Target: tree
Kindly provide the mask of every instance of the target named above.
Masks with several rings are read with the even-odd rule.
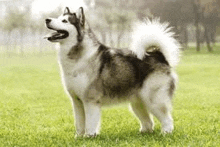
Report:
[[[187,27],[193,20],[192,13],[193,15],[192,9],[193,11],[192,7],[191,0],[180,0],[176,1],[170,0],[162,1],[164,0],[149,0],[147,5],[149,8],[151,12],[154,17],[160,17],[161,21],[165,21],[169,22],[172,27],[173,25],[173,29],[174,31],[177,35],[177,37],[185,47],[187,47],[188,41],[188,31]]]
[[[158,16],[163,20],[169,21],[172,26],[173,26],[176,33],[180,36],[181,42],[187,46],[188,38],[188,34],[187,25],[193,22],[196,29],[195,33],[196,43],[196,50],[200,52],[200,46],[202,35],[203,34],[209,51],[212,51],[212,46],[211,48],[210,42],[215,42],[216,27],[217,27],[219,19],[219,7],[218,2],[220,5],[220,0],[181,0],[175,1],[169,0],[165,1],[159,0],[155,0],[154,3],[151,3],[151,12],[152,12],[154,16]],[[204,29],[204,34],[203,32],[203,27]]]
[[[24,45],[23,47],[24,38],[24,34],[25,30],[29,27],[31,21],[30,20],[31,16],[29,12],[30,12],[30,5],[24,5],[23,9],[22,9],[14,4],[9,3],[7,6],[6,11],[7,9],[5,19],[3,23],[3,28],[8,34],[8,46],[9,44],[10,46],[12,40],[11,36],[13,31],[16,30],[19,34],[19,36],[15,36],[18,38],[16,38],[17,40],[20,39],[20,43],[19,52],[20,52],[22,56],[24,52]],[[9,46],[6,47],[8,52],[10,50]],[[18,0],[17,2],[19,2]]]
[[[99,12],[109,13],[105,17],[107,24],[111,26],[108,30],[115,30],[115,22],[118,24],[123,24],[124,21],[127,26],[130,22],[129,20],[133,21],[137,18],[142,19],[147,16],[160,17],[162,22],[166,21],[170,23],[177,35],[176,37],[180,40],[183,45],[187,48],[188,44],[188,30],[194,30],[190,26],[194,25],[196,29],[190,34],[193,34],[193,38],[195,35],[196,45],[196,50],[200,52],[200,45],[203,38],[206,41],[207,47],[209,51],[212,51],[211,42],[214,43],[216,35],[216,29],[219,24],[219,20],[220,0],[165,0],[167,1],[161,0],[120,0],[122,1],[115,0],[111,1],[105,0],[95,0],[96,8],[102,7]],[[123,35],[119,30],[118,37],[118,41]],[[116,31],[121,29],[123,25],[117,25]],[[136,14],[136,18],[130,16],[126,17],[132,13]],[[124,17],[120,16],[123,11],[127,11]],[[118,10],[119,10],[115,16],[114,13]],[[122,20],[125,18],[125,21]],[[92,1],[88,0],[86,1]]]
[[[200,0],[194,0],[192,1],[194,16],[196,31],[196,50],[199,51],[200,51],[200,34],[201,30],[200,32],[200,27],[199,25],[201,21],[201,5]]]
[[[218,17],[219,11],[218,13],[219,7],[219,6],[215,0],[214,0],[207,2],[203,4],[202,10],[202,22],[205,30],[204,35],[204,36],[207,46],[208,51],[211,52],[213,51],[212,47],[210,43],[212,42],[215,43],[215,38],[216,30],[218,23],[219,19]]]
[[[130,11],[130,6],[129,8],[130,3],[125,3],[131,0],[118,1],[118,0],[111,1],[105,0],[96,0],[95,3],[95,8],[90,9],[90,13],[92,10],[95,15],[90,14],[92,15],[89,16],[93,18],[91,19],[91,23],[93,23],[92,27],[98,30],[95,31],[100,33],[102,37],[102,41],[108,45],[110,45],[113,47],[121,47],[121,42],[125,32],[128,32],[129,24],[130,20],[134,18],[134,12]],[[89,4],[91,3],[87,1],[85,2]],[[94,3],[94,0],[91,1]]]
[[[7,10],[6,17],[4,18],[6,18],[3,24],[3,28],[8,32],[8,44],[11,44],[11,34],[13,30],[19,29],[23,29],[25,26],[25,15],[24,15],[16,8],[12,9],[10,8],[8,9]],[[10,49],[8,46],[7,51],[11,50]],[[23,51],[21,48],[21,53],[23,53]]]

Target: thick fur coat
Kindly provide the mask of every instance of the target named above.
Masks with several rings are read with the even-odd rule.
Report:
[[[46,19],[46,27],[54,31],[45,38],[52,42],[59,42],[60,46],[58,50],[58,57],[63,84],[67,93],[73,101],[75,116],[76,131],[78,136],[96,136],[99,132],[101,112],[101,107],[107,105],[116,104],[124,102],[129,102],[133,111],[140,121],[141,127],[140,132],[152,132],[154,125],[151,115],[153,114],[162,124],[162,132],[167,133],[171,133],[174,128],[171,113],[171,101],[176,85],[177,76],[173,71],[179,60],[179,44],[173,37],[174,34],[166,23],[162,24],[157,20],[141,22],[134,25],[132,36],[132,41],[128,49],[115,49],[101,44],[96,38],[85,18],[83,8],[79,8],[78,12],[74,13],[70,12],[69,8],[66,8],[63,14],[56,19],[52,18]]]

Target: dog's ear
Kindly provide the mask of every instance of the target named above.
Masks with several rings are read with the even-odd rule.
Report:
[[[84,26],[85,22],[85,17],[83,7],[80,7],[78,10],[77,16],[79,20],[80,25],[83,26]]]
[[[74,13],[70,15],[69,20],[71,24],[73,24],[77,23],[77,17],[75,13]]]
[[[66,7],[64,11],[64,14],[70,14],[70,11],[68,7]]]

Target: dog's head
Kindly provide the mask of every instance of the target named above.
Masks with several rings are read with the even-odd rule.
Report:
[[[47,28],[53,30],[54,32],[46,36],[45,38],[52,42],[61,42],[67,39],[68,38],[73,38],[71,37],[77,38],[78,42],[82,41],[83,37],[83,31],[85,23],[85,20],[84,11],[82,7],[80,7],[76,13],[71,13],[68,7],[66,7],[63,14],[57,18],[51,18],[45,19],[45,21]]]

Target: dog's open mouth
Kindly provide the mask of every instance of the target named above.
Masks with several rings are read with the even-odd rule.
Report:
[[[65,30],[56,30],[49,27],[48,28],[54,31],[56,32],[53,32],[45,36],[44,38],[52,42],[55,42],[59,40],[67,38],[69,35],[69,33]]]

